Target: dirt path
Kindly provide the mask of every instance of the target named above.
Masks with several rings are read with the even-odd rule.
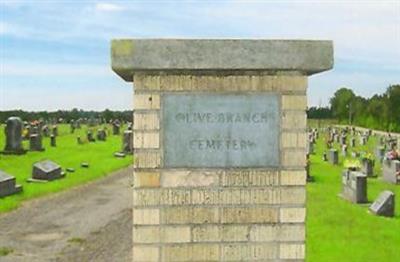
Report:
[[[10,255],[0,257],[0,261],[27,261],[31,262],[64,261],[131,261],[131,230],[132,230],[130,176],[132,172],[132,167],[115,172],[104,179],[57,194],[50,197],[43,198],[29,202],[17,210],[0,216],[0,247],[9,247],[14,250]]]

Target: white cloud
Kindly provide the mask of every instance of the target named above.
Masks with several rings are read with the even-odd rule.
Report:
[[[125,10],[123,9],[125,8],[120,5],[109,3],[97,3],[95,7],[96,9],[96,10],[100,11],[111,12],[115,12]]]

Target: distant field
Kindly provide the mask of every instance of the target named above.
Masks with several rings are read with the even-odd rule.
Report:
[[[400,187],[382,181],[378,178],[368,178],[368,200],[373,202],[382,190],[390,190],[396,193],[396,218],[386,218],[374,216],[367,212],[369,205],[360,205],[352,204],[338,197],[341,190],[341,173],[343,169],[343,158],[340,154],[340,166],[334,166],[322,161],[322,155],[325,149],[324,139],[325,135],[321,134],[316,147],[316,154],[311,156],[311,173],[315,178],[315,182],[307,184],[307,261],[347,261],[351,262],[400,261],[400,253],[398,249],[400,245],[400,207],[399,203]],[[377,139],[372,137],[366,146],[356,147],[357,151],[367,151],[373,153]],[[381,166],[379,162],[375,167],[375,172],[381,177]],[[338,145],[334,146],[339,149]]]
[[[0,213],[11,210],[18,207],[23,201],[67,189],[74,186],[105,176],[113,171],[127,166],[132,164],[133,158],[131,155],[124,158],[114,158],[113,153],[121,150],[122,136],[108,135],[106,142],[98,141],[94,143],[77,144],[76,138],[79,134],[84,141],[86,137],[87,127],[83,125],[81,130],[77,129],[74,134],[70,134],[70,130],[68,125],[59,125],[59,135],[57,138],[57,147],[50,147],[50,138],[43,137],[43,146],[47,149],[43,152],[28,152],[27,154],[19,156],[11,155],[0,155],[0,169],[16,177],[17,183],[23,185],[23,192],[19,194],[14,195],[3,198],[0,198]],[[64,169],[70,167],[75,169],[75,173],[67,173],[66,177],[62,179],[43,184],[35,183],[27,183],[26,179],[31,177],[32,168],[32,164],[45,159],[49,159],[61,165]],[[0,150],[4,149],[5,143],[4,124],[0,128]],[[88,169],[80,167],[81,162],[87,162],[91,165]],[[24,148],[29,147],[28,141],[24,141]],[[92,130],[95,136],[97,128]],[[111,131],[111,127],[107,128]]]

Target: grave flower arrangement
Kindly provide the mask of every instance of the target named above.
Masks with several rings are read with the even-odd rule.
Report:
[[[346,159],[344,162],[344,167],[349,170],[352,171],[356,171],[360,169],[361,168],[361,164],[359,160],[357,159]]]
[[[361,156],[361,160],[363,165],[368,165],[373,167],[375,163],[375,161],[372,153],[368,152],[369,153],[363,153]]]

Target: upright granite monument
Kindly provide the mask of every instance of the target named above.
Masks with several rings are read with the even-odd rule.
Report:
[[[23,149],[22,142],[22,135],[23,123],[19,117],[11,117],[7,119],[6,124],[5,130],[4,130],[6,138],[6,144],[4,149],[5,150],[0,153],[7,154],[23,154],[27,151]]]
[[[307,76],[330,69],[333,64],[333,49],[331,41],[243,40],[223,40],[130,39],[112,41],[112,69],[125,80],[134,82],[134,110],[133,139],[135,159],[133,199],[133,261],[232,261],[305,260],[306,147],[307,143],[306,120],[306,100]]]

